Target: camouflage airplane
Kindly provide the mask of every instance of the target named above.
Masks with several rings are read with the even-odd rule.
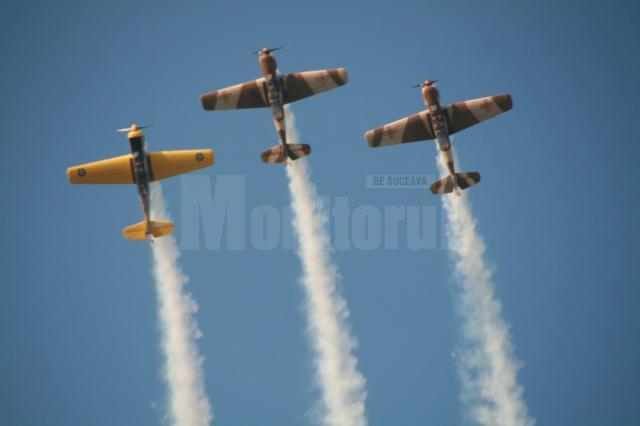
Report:
[[[117,157],[71,167],[66,170],[69,181],[73,184],[136,184],[141,200],[144,218],[142,222],[124,228],[123,232],[124,238],[129,239],[143,240],[147,239],[152,242],[152,237],[159,237],[172,233],[174,228],[172,223],[168,221],[155,221],[150,219],[150,198],[149,183],[210,166],[214,163],[214,155],[212,149],[147,152],[142,129],[146,127],[132,124],[130,128],[121,129],[117,132],[127,132],[132,153]]]
[[[259,61],[263,76],[255,80],[208,93],[201,96],[201,101],[205,111],[214,110],[246,108],[271,107],[274,123],[281,143],[263,152],[261,156],[262,161],[266,163],[286,163],[286,159],[295,160],[310,154],[310,146],[305,144],[288,144],[286,138],[286,131],[284,111],[284,105],[346,84],[348,79],[346,70],[342,68],[327,70],[310,71],[283,75],[279,74],[275,58],[271,53],[281,48],[264,48],[254,53],[259,54]]]
[[[479,182],[481,175],[477,172],[455,172],[450,140],[449,136],[455,133],[495,116],[512,108],[512,100],[510,94],[504,94],[476,99],[455,103],[444,108],[440,104],[439,91],[434,85],[435,81],[426,80],[423,84],[415,87],[422,87],[422,96],[428,109],[372,130],[365,133],[365,139],[370,147],[378,147],[425,140],[436,139],[441,157],[447,166],[450,174],[446,177],[435,182],[429,187],[433,194],[450,193],[459,189],[465,189]]]

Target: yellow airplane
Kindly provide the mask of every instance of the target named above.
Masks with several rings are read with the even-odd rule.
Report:
[[[144,217],[143,221],[125,228],[123,232],[124,238],[129,239],[143,240],[147,239],[152,242],[152,237],[159,237],[172,233],[175,227],[168,221],[153,221],[150,217],[150,198],[149,183],[210,166],[214,163],[214,154],[212,149],[147,152],[144,136],[142,129],[146,127],[132,124],[130,128],[121,129],[117,132],[127,132],[131,150],[130,154],[67,168],[67,177],[72,184],[136,184],[141,200]]]

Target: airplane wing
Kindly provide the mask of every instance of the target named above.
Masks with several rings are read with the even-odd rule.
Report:
[[[205,110],[216,110],[229,109],[266,107],[268,104],[263,88],[265,79],[261,77],[255,80],[243,83],[219,90],[207,93],[201,96],[201,102]]]
[[[376,147],[385,146],[431,139],[435,137],[429,124],[430,118],[430,114],[427,110],[422,112],[409,116],[386,125],[366,132],[365,139],[370,147]]]
[[[345,68],[338,68],[338,69],[310,71],[288,74],[284,78],[285,97],[284,102],[291,103],[296,101],[346,84],[348,80],[347,72]]]
[[[67,169],[67,177],[72,184],[133,184],[134,180],[132,171],[131,154],[127,154],[119,157],[93,162],[71,167]]]
[[[151,180],[155,181],[186,173],[199,169],[211,166],[214,161],[214,152],[210,149],[204,149],[202,150],[189,150],[167,151],[152,152],[148,153],[150,164],[151,176]]]
[[[510,94],[500,94],[502,95],[492,96],[455,103],[447,107],[447,112],[449,120],[450,134],[455,133],[474,125],[480,122],[494,117],[512,108],[512,100]]]

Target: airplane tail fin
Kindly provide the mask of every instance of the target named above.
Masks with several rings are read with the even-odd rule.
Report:
[[[476,184],[480,181],[480,174],[477,172],[462,172],[460,173],[455,173],[432,183],[430,189],[433,194],[444,194],[453,192],[455,188],[466,189]]]
[[[263,152],[261,156],[262,161],[266,163],[281,163],[286,161],[287,157],[292,160],[296,160],[310,154],[311,150],[311,146],[304,144],[288,144],[286,151],[287,151],[286,156],[282,145],[275,146]]]
[[[143,221],[136,224],[124,228],[123,233],[125,239],[146,240],[150,234],[154,237],[160,237],[172,233],[174,229],[173,223],[168,221],[150,221],[148,225],[146,221]]]

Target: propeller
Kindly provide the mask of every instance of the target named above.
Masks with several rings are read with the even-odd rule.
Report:
[[[429,86],[433,84],[434,83],[438,82],[441,79],[436,79],[434,80],[428,80],[424,83],[418,84],[411,86],[411,88],[421,88],[425,86],[425,85],[429,85]]]
[[[134,131],[151,127],[150,125],[143,126],[139,126],[134,123],[129,128],[125,128],[117,129],[117,132],[122,133],[126,133]]]
[[[252,53],[257,55],[265,53],[270,53],[279,50],[283,49],[285,47],[266,48],[265,46],[265,48],[255,51],[252,52]]]

